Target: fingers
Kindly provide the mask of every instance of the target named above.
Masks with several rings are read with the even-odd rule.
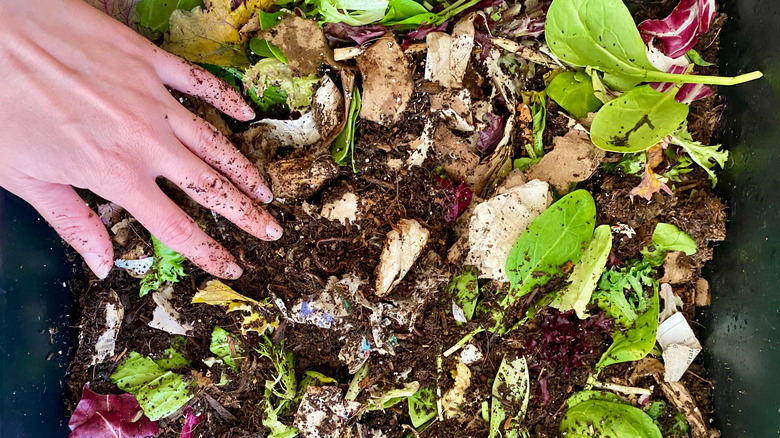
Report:
[[[251,200],[222,175],[185,149],[181,148],[173,152],[171,159],[175,165],[161,169],[161,175],[175,183],[193,199],[203,206],[214,211],[232,222],[245,231],[262,240],[275,240],[282,236],[282,229],[276,221],[266,212],[256,207]]]
[[[202,98],[207,102],[226,114],[238,120],[247,121],[255,118],[255,113],[236,90],[226,83],[205,70],[174,55],[158,50],[153,53],[156,58],[154,66],[161,80],[168,86],[184,93]]]
[[[264,179],[257,168],[242,154],[237,150],[227,138],[212,125],[183,108],[177,108],[176,112],[170,115],[170,124],[176,137],[192,152],[218,171],[232,180],[238,188],[251,197],[265,203],[272,202],[273,196]]]
[[[64,240],[80,253],[89,267],[99,279],[105,279],[113,265],[113,247],[105,227],[96,213],[89,208],[71,186],[47,183],[32,180],[24,186],[24,192],[19,195],[33,206]]]
[[[241,276],[242,270],[236,263],[235,258],[223,247],[205,233],[195,222],[161,191],[152,180],[139,187],[139,194],[144,194],[120,202],[149,232],[171,249],[179,253],[212,275],[227,279],[235,279]]]

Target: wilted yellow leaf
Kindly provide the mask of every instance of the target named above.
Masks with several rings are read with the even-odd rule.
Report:
[[[268,7],[269,0],[248,0],[234,10],[231,9],[231,0],[205,0],[206,9],[197,8],[192,11],[175,10],[170,17],[170,28],[162,48],[167,51],[185,58],[193,62],[213,64],[221,66],[246,67],[250,64],[241,46],[248,41],[248,36],[242,34],[238,31],[245,25],[256,11],[263,6]]]
[[[192,300],[192,303],[202,303],[224,307],[227,312],[239,311],[248,312],[250,313],[243,315],[241,331],[244,336],[250,331],[254,331],[261,334],[270,328],[276,327],[276,321],[270,323],[263,314],[263,310],[272,307],[270,304],[257,301],[236,292],[231,288],[218,280],[213,280],[208,282],[204,288],[196,293]]]

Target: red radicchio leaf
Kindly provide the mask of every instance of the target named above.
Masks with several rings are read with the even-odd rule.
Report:
[[[547,380],[547,376],[538,380],[539,385],[537,389],[537,397],[541,399],[543,405],[547,405],[551,402],[551,397],[548,389]]]
[[[123,438],[144,438],[158,435],[158,427],[156,422],[151,422],[144,414],[136,398],[131,394],[127,393],[119,395],[100,395],[89,390],[89,385],[85,384],[81,398],[69,421],[69,426],[72,431],[68,438],[118,437]]]
[[[343,23],[326,23],[323,28],[324,33],[327,39],[332,42],[354,42],[361,46],[371,41],[378,39],[387,33],[390,30],[379,24],[373,25],[353,26]]]
[[[202,420],[202,415],[195,415],[193,410],[190,406],[186,406],[184,413],[185,419],[185,423],[183,427],[179,438],[192,438],[193,431]]]
[[[607,268],[611,268],[617,266],[622,266],[623,262],[618,258],[614,251],[610,251],[606,265]]]
[[[441,24],[437,26],[435,25],[428,25],[425,23],[421,24],[418,28],[407,33],[403,39],[400,47],[403,51],[407,50],[411,44],[412,41],[417,41],[425,39],[429,33],[434,32],[445,32],[450,21],[446,21]]]
[[[648,44],[647,52],[648,58],[652,65],[662,71],[677,74],[683,74],[687,72],[690,64],[684,56],[675,59],[665,55],[659,50]],[[681,103],[689,104],[695,101],[712,95],[712,90],[708,86],[701,84],[683,84],[676,94],[675,99]],[[657,83],[650,83],[654,89],[660,92],[667,92],[675,87],[674,83]]]
[[[488,155],[494,151],[496,147],[503,137],[505,126],[505,118],[491,113],[487,114],[489,126],[478,134],[479,136],[476,145],[477,151],[484,155]]]
[[[469,207],[473,193],[469,187],[463,182],[459,182],[455,185],[449,178],[436,175],[435,178],[440,184],[443,189],[447,192],[448,196],[446,207],[447,207],[447,212],[445,215],[445,219],[448,223],[452,223]]]
[[[681,0],[669,16],[661,20],[647,20],[639,24],[638,28],[645,43],[651,43],[656,37],[663,48],[663,53],[673,58],[678,58],[684,55],[696,45],[699,35],[707,31],[715,15],[716,11],[714,0]]]

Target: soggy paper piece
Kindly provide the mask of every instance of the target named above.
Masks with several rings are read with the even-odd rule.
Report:
[[[657,339],[663,350],[663,356],[665,368],[664,380],[667,382],[674,382],[679,381],[695,358],[702,349],[700,344],[687,321],[682,313],[677,312],[660,324],[658,328]]]
[[[360,411],[363,405],[355,401],[343,400],[342,391],[338,386],[308,386],[295,415],[294,426],[299,429],[302,435],[307,438],[340,438],[347,435],[350,420]]]
[[[401,281],[408,272],[421,253],[428,240],[430,232],[416,220],[402,219],[394,229],[387,234],[387,238],[377,270],[376,295],[385,296]]]
[[[97,364],[115,355],[115,350],[116,338],[122,323],[124,315],[124,308],[117,294],[113,291],[109,291],[105,307],[106,317],[105,315],[106,330],[100,335],[95,344],[95,353],[91,360],[91,365]]]
[[[549,185],[545,182],[534,180],[520,186],[512,188],[483,202],[476,206],[470,220],[468,244],[469,251],[464,264],[477,266],[480,271],[480,278],[488,278],[500,281],[507,281],[505,270],[506,259],[514,244],[535,218],[551,204]]]
[[[351,225],[355,223],[358,217],[358,208],[359,204],[357,195],[352,192],[347,192],[339,199],[323,206],[320,215],[323,217],[332,221],[337,221],[346,226],[348,221]]]
[[[153,292],[153,299],[157,305],[153,312],[153,320],[147,326],[177,335],[187,335],[194,328],[189,324],[180,322],[181,314],[173,308],[169,301],[172,296],[173,289],[172,285],[168,285],[160,291]]]

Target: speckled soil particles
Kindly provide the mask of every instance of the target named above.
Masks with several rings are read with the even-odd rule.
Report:
[[[184,263],[185,276],[173,286],[170,305],[191,328],[176,348],[190,363],[178,371],[191,385],[190,408],[203,416],[192,437],[267,437],[265,382],[279,375],[269,359],[257,352],[267,340],[291,353],[298,382],[311,370],[333,379],[327,387],[330,414],[350,412],[351,405],[338,405],[356,370],[350,348],[367,344],[374,347],[367,359],[368,373],[359,382],[358,403],[367,404],[369,397],[414,381],[438,394],[447,393],[456,383],[461,351],[443,358],[443,353],[474,329],[493,327],[490,311],[506,291],[506,284],[480,280],[480,305],[472,320],[460,324],[453,318],[451,279],[464,271],[462,258],[450,251],[468,224],[469,209],[454,223],[448,221],[454,193],[439,177],[442,165],[449,172],[466,158],[439,146],[442,142],[468,142],[475,132],[437,129],[449,125],[439,114],[444,107],[432,108],[432,99],[444,91],[441,85],[425,79],[426,55],[415,43],[406,54],[413,90],[402,112],[378,122],[357,118],[354,153],[355,168],[333,164],[328,146],[290,147],[262,139],[264,132],[252,134],[252,126],[224,119],[202,101],[177,95],[189,109],[211,121],[267,172],[267,164],[283,160],[301,160],[285,178],[309,178],[299,194],[279,199],[277,186],[277,199],[266,207],[284,228],[284,237],[274,242],[259,241],[213,213],[198,206],[165,180],[158,183],[213,237],[235,255],[245,272],[240,279],[224,283],[245,297],[270,303],[266,317],[275,324],[266,333],[242,332],[242,312],[226,313],[223,307],[192,302],[193,296],[214,278],[191,264]],[[492,385],[504,357],[525,357],[529,367],[530,398],[522,425],[531,437],[560,437],[559,425],[567,409],[565,400],[585,387],[598,359],[611,343],[614,325],[593,303],[587,307],[588,322],[545,306],[531,320],[504,334],[481,331],[470,342],[469,350],[480,357],[467,366],[472,376],[457,415],[443,416],[419,431],[413,430],[406,399],[385,409],[362,411],[342,421],[324,422],[318,436],[406,437],[486,437],[491,433],[483,413],[483,403],[492,401]],[[642,178],[615,168],[622,155],[607,152],[594,172],[575,185],[590,192],[596,203],[597,225],[606,224],[613,228],[612,267],[640,257],[659,221],[675,225],[695,239],[698,252],[691,256],[682,254],[658,269],[656,276],[670,282],[695,333],[702,328],[696,321],[707,311],[709,287],[700,274],[717,242],[725,238],[725,203],[713,194],[706,172],[694,165],[670,184],[674,194],[655,193],[649,202],[629,194]],[[79,311],[80,343],[69,370],[70,407],[75,409],[85,382],[99,394],[123,393],[110,378],[131,352],[160,359],[177,336],[148,326],[157,305],[152,293],[139,297],[139,279],[116,267],[103,282],[84,272],[73,285]],[[376,293],[377,268],[389,234],[404,219],[414,219],[430,233],[426,244],[408,272],[387,295]],[[654,401],[666,402],[656,421],[667,436],[688,436],[689,432],[673,434],[679,411],[650,371],[639,369],[638,361],[610,366],[599,375],[599,382],[651,390],[650,398],[616,392],[626,403],[645,408]],[[522,95],[544,90],[545,65],[506,64],[501,67],[521,93],[506,116],[517,118],[506,149],[513,159],[528,156],[523,144],[533,139]],[[333,282],[351,275],[363,281],[359,294],[336,304],[346,310],[332,328],[296,320],[292,313],[298,300],[319,296]],[[112,235],[117,257],[133,252],[153,255],[149,233],[121,210],[108,219],[111,225],[123,223]],[[693,139],[711,145],[724,102],[715,96],[693,103],[688,120]],[[680,381],[708,428],[711,413],[711,382],[698,357]],[[112,356],[92,365],[95,343],[105,330],[106,304],[116,293],[125,311]],[[235,335],[243,353],[236,356],[237,369],[209,361],[212,331],[216,325]],[[475,61],[466,69],[464,84],[474,103],[500,97],[483,66]],[[571,129],[571,119],[552,99],[546,99],[547,122],[542,141],[546,153]],[[505,313],[510,327],[547,293],[556,291],[567,282],[566,272],[518,300]],[[323,217],[323,206],[343,198],[345,194],[355,194],[359,212],[355,220],[340,222]],[[695,47],[704,59],[717,63],[718,33],[725,17],[720,14]],[[406,161],[419,147],[428,125],[434,127],[437,140],[419,166],[408,166]],[[177,437],[185,421],[181,411],[159,421],[159,437]],[[677,2],[665,1],[635,13],[635,19],[666,16]],[[279,420],[288,426],[296,422],[297,404],[279,412]],[[472,206],[488,197],[500,180],[474,191]],[[661,175],[673,168],[678,162],[668,154],[654,170]],[[319,73],[331,77],[339,88],[345,80],[333,67],[320,67]],[[567,339],[553,338],[552,327],[574,333]],[[506,412],[519,412],[517,403],[506,401]],[[359,74],[355,59],[341,64]],[[715,65],[700,71],[717,74]],[[92,196],[93,206],[107,203]],[[357,74],[357,85],[367,85]],[[552,347],[559,355],[544,353]]]

